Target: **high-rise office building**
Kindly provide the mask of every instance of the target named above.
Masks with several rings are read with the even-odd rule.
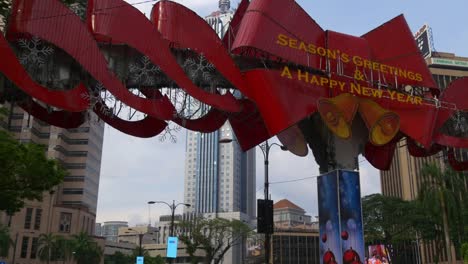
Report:
[[[229,123],[225,123],[220,130],[209,134],[204,134],[196,132],[187,132],[186,149],[184,198],[185,202],[191,204],[191,207],[185,208],[185,212],[192,213],[243,212],[253,218],[255,214],[255,149],[243,153],[237,143]],[[232,139],[231,143],[220,143],[220,139]]]
[[[248,222],[254,219],[256,214],[255,167],[255,149],[243,152],[236,140],[235,136],[228,121],[217,131],[207,134],[196,132],[187,131],[184,191],[184,202],[193,205],[188,208],[184,208],[184,213],[194,213],[208,218],[215,217],[222,217],[228,219],[235,219]],[[218,34],[222,38],[227,31],[234,13],[230,8],[230,0],[219,0],[219,11],[214,12],[205,18],[207,22]],[[238,244],[233,247],[225,254],[223,263],[241,263],[246,253],[245,244]],[[231,141],[228,143],[221,143],[220,140]]]
[[[215,132],[207,134],[187,131],[186,150],[184,199],[186,203],[191,203],[191,207],[185,209],[185,213],[202,213],[241,212],[253,218],[255,214],[255,150],[253,149],[244,153],[240,148],[230,125],[226,123],[222,128]],[[206,18],[207,23],[211,25],[221,38],[226,32],[234,13],[230,8],[230,0],[219,0],[219,11],[214,12]],[[220,143],[220,139],[231,139],[230,143]]]
[[[103,122],[89,121],[75,129],[63,129],[49,125],[33,117],[13,104],[5,103],[5,107],[10,111],[7,117],[0,117],[0,129],[8,130],[21,142],[32,142],[44,145],[46,149],[46,153],[49,158],[57,159],[69,173],[64,179],[63,183],[55,187],[53,191],[44,193],[43,201],[27,201],[24,208],[10,217],[0,211],[0,224],[6,225],[10,224],[10,233],[14,235],[13,240],[17,242],[16,253],[11,248],[9,253],[10,261],[14,254],[18,263],[40,263],[36,253],[39,235],[52,233],[66,236],[83,232],[94,235],[95,222],[97,205],[104,126]]]
[[[419,173],[424,164],[430,163],[434,162],[443,168],[447,167],[447,153],[442,151],[433,156],[422,158],[416,158],[410,155],[406,146],[406,141],[403,140],[398,143],[390,170],[386,171],[381,171],[380,176],[383,195],[398,197],[407,200],[413,200],[417,198],[421,186],[428,179],[423,179]],[[468,76],[468,58],[454,56],[456,54],[437,52],[433,52],[425,58],[427,63],[435,81],[440,89],[443,90],[455,79]],[[434,263],[436,248],[433,242],[432,244],[423,244],[420,248],[420,252],[422,263]],[[468,152],[461,150],[456,153],[457,160],[464,161],[468,160]],[[451,256],[455,256],[454,248]],[[444,258],[447,259],[444,249]],[[465,122],[464,126],[468,126]]]

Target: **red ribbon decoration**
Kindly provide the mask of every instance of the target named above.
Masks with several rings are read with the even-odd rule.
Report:
[[[131,5],[121,0],[89,0],[86,24],[58,0],[14,0],[7,35],[9,41],[36,36],[60,48],[76,60],[89,75],[102,85],[119,100],[130,107],[148,115],[144,120],[133,122],[105,115],[108,106],[98,102],[93,109],[100,118],[122,132],[141,137],[152,137],[164,130],[169,119],[188,129],[208,133],[218,129],[229,119],[241,148],[246,150],[281,132],[317,111],[316,101],[321,97],[330,98],[346,92],[342,87],[326,87],[326,79],[371,89],[376,95],[368,95],[353,91],[356,96],[371,98],[382,107],[399,115],[401,134],[407,135],[409,152],[415,156],[425,156],[438,152],[442,146],[468,148],[468,139],[442,134],[440,130],[457,110],[468,110],[468,104],[463,95],[468,87],[468,78],[462,78],[453,82],[440,96],[441,105],[421,104],[404,102],[397,94],[390,94],[395,87],[384,87],[385,96],[379,95],[381,87],[374,88],[376,80],[386,80],[389,86],[400,84],[431,88],[431,92],[421,96],[426,101],[439,93],[403,16],[399,16],[360,37],[324,30],[293,0],[264,0],[242,1],[225,38],[221,40],[202,18],[180,4],[168,1],[160,1],[153,8],[150,21]],[[97,43],[127,44],[145,56],[191,96],[212,107],[206,115],[192,121],[176,116],[176,110],[167,97],[156,90],[152,93],[144,89],[145,99],[133,94],[108,68],[107,62]],[[89,106],[88,92],[82,83],[69,91],[58,91],[36,84],[21,65],[5,38],[0,35],[0,72],[29,95],[46,104],[63,110],[51,112],[33,100],[20,104],[28,112],[45,122],[65,128],[77,127],[84,122],[84,111]],[[216,68],[219,73],[246,97],[238,100],[230,93],[223,95],[208,92],[190,81],[170,49],[186,49],[206,57]],[[376,168],[385,169],[389,167],[397,141],[402,136],[397,136],[388,144],[378,147],[367,144],[365,155]],[[363,80],[348,77],[357,69],[350,61],[357,58],[372,64]],[[380,69],[380,64],[406,71],[396,74]],[[467,169],[466,165],[456,161],[453,156],[451,164],[459,168]],[[325,82],[320,85],[309,80],[313,77]],[[379,68],[378,75],[371,78],[373,68]],[[237,65],[232,56],[236,56],[241,65]],[[259,61],[264,67],[258,68]],[[413,77],[410,73],[420,74]]]

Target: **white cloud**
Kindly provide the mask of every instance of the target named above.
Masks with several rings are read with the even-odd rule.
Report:
[[[151,200],[161,200],[169,202],[173,200],[183,201],[183,186],[185,142],[185,130],[177,133],[178,143],[160,142],[159,137],[148,139],[143,139],[132,137],[106,126],[101,172],[97,220],[98,222],[116,220],[131,221],[135,225],[137,219],[142,219],[147,222],[147,202]],[[168,213],[158,205],[152,217]]]

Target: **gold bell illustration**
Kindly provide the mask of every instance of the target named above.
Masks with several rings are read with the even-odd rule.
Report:
[[[359,112],[361,116],[369,130],[369,139],[372,144],[376,146],[381,146],[386,144],[392,140],[398,132],[400,127],[400,120],[399,116],[395,113],[387,110],[383,108],[378,104],[370,99],[366,99],[360,98],[359,105]]]
[[[343,139],[348,139],[351,137],[352,133],[351,125],[358,108],[358,101],[356,97],[348,93],[344,93],[339,95],[334,98],[322,98],[318,100],[318,110],[323,120],[329,129],[337,136]]]

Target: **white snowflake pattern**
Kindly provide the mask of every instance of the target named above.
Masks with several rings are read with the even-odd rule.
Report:
[[[20,63],[23,65],[30,65],[28,64],[36,65],[42,67],[49,56],[53,54],[54,50],[53,48],[49,46],[44,44],[37,36],[33,36],[31,40],[22,39],[18,40],[18,45],[24,50],[19,58]]]
[[[105,92],[106,90],[102,83],[97,83],[94,88],[94,91],[81,94],[81,98],[89,100],[89,107],[90,109],[94,109],[96,105],[96,104],[100,103],[100,109],[98,109],[100,112],[107,116],[113,116],[113,108],[111,108],[107,107],[105,102],[106,100],[102,98],[102,96]]]
[[[130,78],[134,81],[140,83],[140,85],[147,85],[151,86],[156,84],[156,79],[155,75],[161,72],[159,67],[154,65],[147,56],[142,56],[139,62],[136,62],[132,64],[130,64],[129,68],[130,74]]]
[[[187,93],[183,89],[177,88],[164,88],[160,91],[165,95],[166,95],[174,106],[176,110],[173,117],[177,117],[185,119],[189,119],[198,118],[206,114],[211,108],[211,107],[205,104],[194,98]]]
[[[465,133],[467,129],[467,121],[465,117],[463,116],[461,111],[457,111],[454,117],[453,118],[455,124],[455,130],[461,132],[461,133]]]
[[[181,130],[181,127],[175,124],[168,124],[162,134],[160,134],[159,139],[162,143],[163,142],[167,139],[168,139],[173,143],[177,143],[177,138],[175,134]]]
[[[212,73],[215,69],[214,65],[209,62],[202,53],[198,58],[197,60],[190,58],[185,61],[183,66],[186,70],[188,72],[189,76],[192,80],[196,80],[200,75],[205,81],[209,81],[212,77]]]

